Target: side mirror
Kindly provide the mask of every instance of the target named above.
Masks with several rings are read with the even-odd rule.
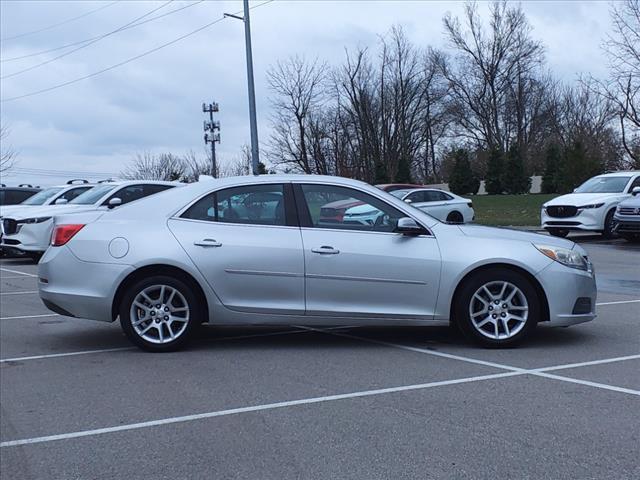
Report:
[[[55,205],[64,205],[68,203],[68,200],[64,198],[60,198],[55,201]]]
[[[632,193],[633,196],[640,194],[640,186],[637,186],[633,188],[631,193]]]
[[[117,197],[111,198],[108,203],[108,208],[111,209],[121,205],[122,204],[122,200],[120,198]]]
[[[426,233],[426,230],[421,226],[413,219],[409,217],[403,217],[398,220],[398,222],[394,232],[400,233],[406,235],[420,235]]]

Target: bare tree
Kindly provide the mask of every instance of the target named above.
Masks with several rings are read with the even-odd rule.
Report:
[[[464,26],[458,18],[447,15],[444,19],[445,32],[454,51],[454,61],[442,65],[443,74],[449,82],[454,115],[460,136],[466,138],[482,148],[506,152],[512,143],[525,148],[530,138],[536,134],[532,129],[540,127],[539,118],[543,100],[545,83],[540,73],[544,55],[542,44],[531,38],[531,28],[520,6],[510,6],[505,1],[491,5],[488,29],[484,27],[475,4],[465,5]]]
[[[120,173],[120,177],[131,180],[155,180],[176,181],[183,178],[187,170],[183,159],[170,153],[163,153],[158,155],[154,155],[148,151],[141,154],[137,154],[134,160]]]
[[[314,169],[309,155],[308,138],[308,129],[312,116],[321,103],[325,79],[326,65],[315,61],[309,62],[302,57],[295,56],[277,64],[267,72],[269,86],[275,95],[272,100],[272,104],[274,112],[272,122],[274,131],[271,140],[270,156],[276,164],[285,164],[293,165],[306,173],[312,173]]]
[[[610,78],[606,85],[601,84],[601,90],[608,97],[616,103],[617,107],[623,146],[631,159],[640,167],[640,0],[623,0],[625,1],[612,4],[611,16],[613,25],[613,31],[608,37],[604,44],[604,49],[609,59]]]
[[[251,149],[249,145],[245,144],[242,146],[240,154],[230,162],[221,162],[219,169],[219,176],[222,177],[239,176],[250,175],[252,170],[251,163]]]
[[[210,175],[212,162],[210,157],[211,153],[209,148],[204,148],[205,154],[203,158],[199,158],[193,150],[189,150],[181,159],[184,165],[184,172],[181,180],[188,183],[197,182],[201,174],[202,175]]]
[[[11,147],[7,145],[7,139],[9,135],[9,131],[7,127],[1,124],[0,129],[0,173],[5,173],[9,171],[15,164],[16,157],[16,153]]]

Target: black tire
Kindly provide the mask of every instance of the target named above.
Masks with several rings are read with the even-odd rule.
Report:
[[[548,228],[547,231],[548,231],[550,235],[563,238],[567,237],[569,233],[569,230],[563,229],[552,228]]]
[[[614,217],[615,209],[611,209],[605,216],[604,229],[602,233],[603,237],[609,239],[614,238],[616,235],[613,230],[615,225]]]
[[[43,255],[43,253],[37,252],[33,252],[31,253],[27,253],[27,255],[33,262],[37,264],[39,262]]]
[[[447,223],[457,224],[461,224],[464,223],[464,219],[461,213],[457,211],[453,211],[448,214],[448,215],[446,219]]]
[[[538,294],[531,281],[522,274],[512,270],[500,267],[480,271],[467,278],[458,290],[454,299],[454,320],[458,327],[467,338],[485,347],[496,348],[516,346],[526,339],[535,328],[541,317],[542,308]],[[473,323],[470,312],[472,301],[476,302],[474,296],[479,289],[493,282],[506,282],[511,285],[517,287],[525,298],[528,306],[526,321],[518,322],[507,320],[507,323],[511,322],[510,328],[517,333],[507,338],[492,338],[480,332]],[[504,327],[498,316],[495,322],[500,324],[498,328],[502,329],[502,335],[506,335]],[[489,318],[488,312],[486,317],[479,319],[479,323]],[[509,310],[513,314],[519,310]],[[493,306],[490,301],[489,308]]]
[[[620,236],[626,240],[628,242],[632,243],[636,243],[640,242],[640,234],[631,234],[628,233],[624,234],[620,234]]]
[[[158,275],[139,280],[127,288],[119,308],[120,321],[122,329],[131,342],[143,349],[152,352],[161,352],[174,351],[186,346],[193,337],[202,322],[203,316],[203,306],[194,292],[195,288],[178,279],[163,275]],[[133,324],[138,318],[133,319],[131,314],[134,301],[145,289],[163,285],[176,290],[182,297],[177,296],[188,309],[188,319],[185,323],[180,321],[177,328],[181,328],[181,332],[175,339],[161,343],[155,343],[146,339],[137,332]],[[148,317],[156,319],[143,323],[143,327],[148,327],[150,322],[156,324],[150,329],[155,329],[159,337],[158,324],[163,333],[170,331],[171,325],[162,325],[163,321],[160,317],[167,318],[164,313]],[[153,304],[148,306],[155,311]],[[162,312],[163,308],[156,311]],[[141,313],[145,311],[137,309]]]

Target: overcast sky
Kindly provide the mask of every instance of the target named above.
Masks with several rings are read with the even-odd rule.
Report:
[[[205,30],[147,56],[91,78],[52,91],[0,104],[2,123],[12,130],[8,141],[19,154],[18,168],[94,173],[92,180],[106,173],[117,174],[134,155],[142,151],[184,153],[191,149],[204,156],[201,103],[214,100],[219,102],[222,143],[217,147],[222,163],[237,158],[242,145],[249,142],[248,112],[243,23],[227,18]],[[157,8],[146,19],[195,3],[190,1],[56,1],[0,0],[2,75],[0,97],[7,99],[43,89],[88,75],[157,47],[222,17],[222,13],[242,10],[241,1],[208,0],[149,23],[111,35],[69,55],[18,75],[11,74],[66,53],[77,46],[18,60],[11,59],[102,35],[121,27]],[[403,1],[340,1],[276,0],[251,11],[259,132],[261,145],[268,141],[270,112],[265,72],[271,64],[294,54],[320,58],[336,65],[344,58],[344,47],[375,46],[378,36],[397,23],[417,45],[446,48],[441,18],[448,12],[461,14],[462,2]],[[534,1],[521,3],[533,29],[533,36],[545,43],[548,66],[558,77],[570,82],[586,71],[601,77],[606,74],[600,43],[610,27],[607,2],[550,2]],[[66,180],[69,176],[28,176],[21,172],[1,178],[6,185],[27,182],[47,185]],[[66,21],[102,7],[106,7],[71,22]],[[481,12],[486,12],[487,4],[480,3]]]

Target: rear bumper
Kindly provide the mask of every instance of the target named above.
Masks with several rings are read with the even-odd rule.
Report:
[[[557,262],[552,262],[549,266],[542,270],[537,276],[546,294],[549,308],[549,324],[556,326],[568,326],[593,320],[596,316],[596,308],[597,292],[595,274],[567,267]]]
[[[49,248],[38,264],[39,290],[40,296],[46,307],[55,312],[76,317],[109,322],[113,321],[112,312],[112,304],[116,289],[122,280],[133,270],[132,266],[121,264],[99,263],[81,261],[71,252],[67,246]]]

